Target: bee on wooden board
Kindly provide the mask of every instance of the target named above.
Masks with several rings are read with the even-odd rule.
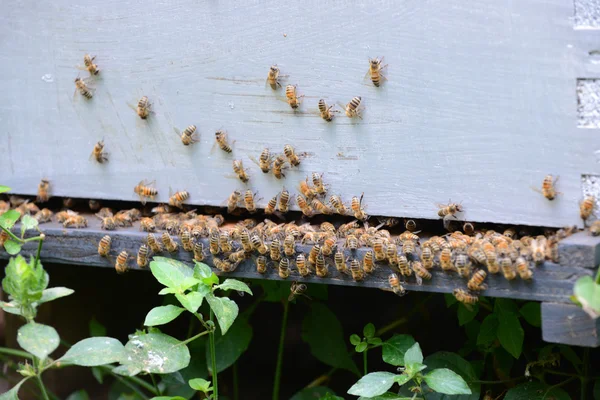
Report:
[[[126,250],[123,250],[118,256],[115,263],[115,268],[116,272],[120,274],[125,273],[128,269],[128,260],[129,256]]]
[[[300,158],[296,153],[294,149],[291,145],[287,144],[284,147],[284,154],[285,156],[288,160],[291,165],[296,167],[300,165]]]
[[[264,244],[263,240],[256,234],[255,234],[251,236],[251,241],[253,248],[261,254],[263,255],[267,253],[269,251],[268,247]]]
[[[38,186],[37,197],[36,201],[39,203],[47,202],[50,198],[50,193],[49,195],[50,187],[50,181],[47,179],[42,179],[39,184]]]
[[[95,89],[88,87],[83,78],[77,77],[74,82],[76,87],[75,91],[75,95],[78,90],[80,94],[87,99],[92,99],[93,95],[93,92]]]
[[[231,146],[228,141],[227,132],[223,130],[219,130],[215,132],[215,145],[212,146],[214,147],[216,144],[222,150],[227,153],[232,153],[232,149]]]
[[[262,274],[266,273],[267,269],[267,259],[266,257],[261,255],[262,256],[257,257],[255,263],[256,261],[256,268],[258,273]]]
[[[363,259],[363,266],[364,272],[369,274],[372,273],[375,268],[374,252],[371,249],[364,254]]]
[[[487,276],[487,273],[483,270],[478,270],[473,273],[467,284],[468,289],[472,291],[479,291],[486,290],[487,286],[484,282]]]
[[[157,239],[155,235],[151,233],[149,233],[146,241],[148,245],[151,249],[153,253],[161,253],[163,250],[161,242]]]
[[[298,194],[296,198],[296,202],[298,206],[301,210],[304,215],[310,218],[314,215],[314,212],[311,206],[301,194]]]
[[[195,125],[190,125],[181,132],[176,128],[173,128],[175,132],[180,138],[183,145],[188,146],[193,144],[199,141],[199,139],[196,134],[197,128]]]
[[[347,209],[341,199],[341,196],[337,195],[331,195],[329,201],[338,214],[342,215],[346,215],[347,211]]]
[[[545,176],[542,185],[541,190],[533,186],[532,189],[540,193],[542,193],[545,198],[551,201],[554,200],[557,195],[562,193],[557,191],[556,190],[555,185],[559,178],[558,176],[555,178],[550,174]]]
[[[140,198],[141,203],[145,205],[147,199],[154,200],[158,193],[157,189],[150,186],[155,185],[155,181],[147,182],[145,180],[141,180],[134,188],[134,191]]]
[[[267,204],[264,210],[265,214],[270,215],[274,214],[276,210],[277,204],[277,199],[278,195],[276,195],[272,197]]]
[[[472,305],[477,303],[479,300],[478,296],[469,293],[463,289],[462,289],[456,288],[458,289],[454,289],[453,294],[457,301],[458,301],[464,304],[469,309]]]
[[[273,169],[272,167],[273,175],[278,179],[285,178],[285,174],[283,173],[283,169],[286,169],[285,165],[286,161],[284,155],[280,155],[275,158],[275,160],[273,163]]]
[[[282,213],[286,213],[289,211],[290,197],[290,193],[285,188],[280,192],[279,196],[278,211]]]
[[[244,203],[246,208],[249,213],[255,213],[257,210],[255,203],[255,197],[257,193],[253,193],[249,188],[245,193],[244,198]]]
[[[235,174],[243,183],[247,183],[249,180],[248,174],[246,172],[247,169],[244,169],[243,162],[242,160],[233,160],[232,167],[233,165],[233,170]]]
[[[600,220],[596,220],[591,224],[589,229],[592,236],[600,236]]]
[[[332,109],[335,105],[328,106],[324,99],[320,99],[318,102],[318,108],[320,116],[325,120],[325,121],[330,122],[332,121],[334,117],[334,113],[340,112],[338,111],[332,111]]]
[[[412,261],[411,264],[411,268],[415,274],[415,275],[417,279],[417,285],[421,285],[423,279],[428,280],[432,279],[432,274],[425,268],[423,266],[421,262],[417,261]]]
[[[306,263],[306,258],[304,254],[303,253],[299,253],[296,257],[296,268],[301,276],[305,277],[309,275],[310,271]]]
[[[279,67],[275,64],[269,68],[269,70],[266,81],[271,87],[274,91],[275,90],[279,87],[281,87],[281,84],[278,79],[279,77],[280,71]]]
[[[183,202],[185,202],[190,196],[189,192],[185,191],[178,191],[174,193],[170,189],[169,205],[173,207],[177,207],[178,208],[183,209]]]
[[[350,270],[353,280],[357,281],[358,282],[362,281],[364,278],[364,272],[361,265],[360,261],[356,259],[352,259],[350,263]]]
[[[595,197],[593,196],[587,196],[581,201],[580,206],[580,215],[581,219],[585,221],[586,220],[593,214],[595,205]]]
[[[84,57],[84,67],[78,67],[78,69],[83,69],[87,70],[90,74],[91,75],[97,75],[100,71],[97,64],[94,63],[96,56],[90,56],[89,54],[85,54]]]
[[[350,102],[346,104],[344,108],[346,116],[350,118],[359,117],[357,118],[362,119],[361,112],[364,107],[361,107],[361,103],[362,99],[360,96],[357,96],[352,98]]]
[[[345,273],[347,272],[346,259],[343,252],[339,250],[335,252],[334,259],[334,263],[337,270],[341,273]]]
[[[34,217],[40,224],[43,223],[50,222],[53,215],[53,212],[46,208],[45,208],[35,213]]]
[[[84,228],[88,226],[87,220],[85,217],[78,215],[72,215],[68,217],[67,217],[65,221],[63,222],[63,226],[66,228],[74,228],[76,229],[80,228]]]
[[[399,296],[404,296],[406,293],[406,291],[402,285],[399,278],[397,274],[393,273],[388,276],[388,283],[395,294]]]
[[[459,204],[450,202],[446,205],[440,204],[438,204],[438,210],[437,215],[445,220],[446,220],[451,217],[454,217],[456,213],[460,212],[464,212],[461,204]]]
[[[315,197],[317,196],[317,194],[316,190],[309,185],[308,179],[307,177],[304,181],[300,181],[299,185],[299,189],[302,195],[306,197],[306,198],[310,200]]]
[[[139,100],[136,107],[133,109],[135,110],[137,115],[142,119],[147,119],[150,114],[152,113],[152,105],[149,101],[148,97],[146,96],[142,96]]]
[[[533,275],[532,271],[529,267],[529,263],[522,257],[518,257],[515,263],[517,271],[522,280],[528,280],[532,279]]]
[[[228,197],[227,204],[227,211],[228,213],[232,213],[237,207],[237,206],[241,199],[241,195],[240,191],[236,190]]]
[[[313,172],[312,175],[312,180],[314,187],[315,192],[319,195],[324,196],[326,193],[326,188],[323,182],[322,178],[323,174],[318,174],[320,173]]]
[[[140,268],[144,268],[147,267],[149,262],[148,259],[149,254],[150,250],[148,246],[146,244],[142,244],[139,249],[137,255],[137,264]]]
[[[301,103],[300,99],[304,97],[304,95],[298,96],[297,91],[297,85],[287,85],[286,88],[286,100],[287,102],[293,110],[295,110],[299,107]]]
[[[206,256],[203,244],[199,241],[194,243],[193,249],[194,259],[195,261],[200,262],[204,261],[204,260]]]
[[[307,286],[305,284],[301,284],[297,282],[293,282],[290,288],[290,294],[288,298],[288,301],[292,301],[298,296],[302,295],[310,299],[311,298],[303,294],[307,290]]]
[[[277,261],[281,259],[281,244],[279,240],[280,239],[274,238],[271,242],[269,246],[269,249],[270,257],[273,261]]]
[[[290,257],[294,255],[295,253],[295,240],[294,236],[290,235],[287,235],[284,240],[283,244],[284,248],[284,252],[286,256]]]
[[[328,264],[327,264],[324,256],[321,249],[317,255],[316,257],[316,261],[315,265],[316,275],[319,277],[326,277],[328,274]]]
[[[148,232],[155,232],[156,228],[155,221],[151,218],[145,217],[140,220],[140,230]]]
[[[90,159],[94,159],[99,163],[101,164],[107,161],[108,161],[108,153],[104,152],[104,140],[101,140],[96,143],[90,156]]]
[[[108,230],[115,230],[117,227],[117,223],[115,217],[111,216],[109,217],[100,218],[101,220],[101,229]]]
[[[190,231],[186,230],[181,233],[181,238],[182,246],[184,250],[189,252],[193,251],[194,242],[193,242]]]
[[[167,250],[171,253],[177,252],[178,248],[178,245],[171,237],[168,232],[163,232],[162,236],[162,240],[163,244]]]
[[[258,160],[256,160],[253,156],[249,156],[250,159],[257,164],[263,173],[267,173],[271,170],[272,157],[268,148],[264,148],[260,155]]]
[[[400,272],[403,276],[410,276],[412,275],[412,271],[410,267],[409,262],[406,256],[407,255],[402,254],[398,256],[398,268]]]
[[[354,216],[357,220],[361,221],[365,221],[369,218],[368,217],[364,210],[364,207],[362,207],[362,201],[364,196],[364,192],[362,195],[361,193],[360,199],[356,196],[353,197],[351,203],[351,208],[354,214]]]
[[[100,239],[98,246],[98,254],[103,257],[105,257],[109,255],[112,240],[110,236],[106,235]]]
[[[287,279],[289,276],[291,271],[290,270],[290,263],[289,259],[284,257],[283,259],[282,257],[278,265],[278,273],[279,277],[283,279]]]
[[[388,79],[380,71],[388,66],[382,64],[384,57],[380,59],[376,57],[377,58],[372,58],[374,59],[369,58],[369,69],[365,77],[370,75],[370,78],[374,86],[380,87],[382,80]]]

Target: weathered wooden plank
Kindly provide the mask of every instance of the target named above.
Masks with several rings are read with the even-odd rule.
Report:
[[[189,190],[193,204],[220,205],[240,183],[227,178],[233,157],[243,159],[251,174],[250,186],[264,198],[262,205],[284,185],[291,189],[311,171],[324,172],[332,191],[347,199],[364,191],[370,214],[435,219],[435,203],[462,200],[468,220],[548,226],[581,225],[576,205],[581,197],[580,174],[598,171],[590,131],[576,128],[575,79],[586,78],[581,55],[593,50],[573,27],[573,2],[560,0],[486,1],[459,5],[445,1],[359,1],[345,8],[331,0],[296,3],[275,1],[219,2],[184,0],[178,3],[110,0],[104,2],[59,0],[43,6],[30,0],[0,5],[0,91],[0,113],[4,134],[0,136],[2,182],[19,193],[33,194],[41,177],[50,178],[55,196],[134,200],[133,186],[143,179],[156,179],[160,201],[166,201],[169,188]],[[247,157],[257,156],[264,146],[280,152],[287,142],[310,154],[298,170],[290,171],[282,182],[259,172]],[[264,83],[268,67],[275,62],[306,97],[300,112],[294,113]],[[329,125],[312,113],[319,98],[346,103],[359,94],[367,107],[363,120],[353,122],[342,115]],[[75,78],[84,53],[95,54],[102,72],[93,84],[97,89],[92,102],[73,96]],[[379,89],[364,81],[368,56],[385,55],[388,81]],[[548,172],[560,176],[560,197],[551,203],[533,190]],[[210,152],[215,129],[224,127],[236,141],[233,156]],[[145,94],[154,102],[156,114],[142,122],[127,105]],[[202,141],[184,148],[172,129],[197,124]],[[94,143],[104,137],[111,159],[105,166],[87,161]]]
[[[133,259],[147,234],[138,230],[137,224],[129,230],[121,230],[109,232],[99,229],[98,221],[90,220],[90,228],[79,230],[64,229],[56,223],[46,224],[42,228],[48,238],[44,245],[41,256],[42,260],[49,262],[68,264],[114,268],[114,259],[122,250],[126,250],[133,258],[129,264],[132,269],[138,269]],[[591,275],[591,270],[584,268],[560,266],[552,263],[546,263],[534,270],[534,279],[530,282],[520,280],[508,281],[499,274],[488,278],[489,289],[482,293],[486,296],[558,302],[568,302],[576,279],[585,275]],[[289,279],[307,282],[314,282],[340,285],[369,287],[389,290],[387,279],[391,271],[388,266],[381,266],[372,274],[367,276],[364,282],[354,282],[349,276],[339,273],[333,266],[333,261],[328,257],[330,275],[326,278],[313,277],[301,278],[295,269]],[[423,291],[443,293],[451,293],[453,289],[466,287],[466,281],[455,274],[449,274],[437,269],[433,271],[432,281],[424,281],[422,285],[417,285],[413,276],[409,278],[404,286],[408,291]],[[255,262],[251,259],[239,265],[231,275],[238,277],[279,280],[276,269],[272,268],[265,274],[256,273]],[[98,242],[106,233],[112,236],[112,247],[110,260],[97,255]],[[163,256],[176,258],[186,262],[191,262],[193,254],[183,251],[181,247],[175,255],[164,252]],[[35,242],[24,246],[24,254],[34,254],[36,247]],[[297,245],[297,251],[308,253],[310,246]],[[359,249],[355,257],[362,259],[366,249]],[[0,252],[0,258],[7,258],[6,252]],[[213,267],[211,257],[207,257],[207,263]],[[202,239],[206,249],[208,249],[207,239]],[[346,257],[351,255],[346,251]]]
[[[544,302],[541,307],[542,315],[542,328],[543,340],[547,342],[588,347],[596,347],[600,346],[600,341],[598,333],[600,329],[600,320],[594,320],[579,307],[573,304],[549,303]]]
[[[567,266],[575,266],[589,268],[596,268],[600,263],[600,237],[595,237],[590,235],[589,231],[583,231],[574,234],[564,239],[559,242],[559,250],[560,256],[559,261],[560,265]]]

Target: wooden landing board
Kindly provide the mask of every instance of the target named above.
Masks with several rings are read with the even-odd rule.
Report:
[[[160,192],[157,201],[167,201],[169,189],[190,191],[192,204],[221,205],[234,189],[246,186],[229,177],[233,158],[242,159],[251,176],[249,186],[267,201],[284,186],[291,190],[312,171],[322,172],[332,191],[347,200],[364,191],[369,214],[436,219],[436,203],[462,200],[467,220],[549,226],[581,225],[578,215],[582,174],[600,174],[594,151],[599,150],[597,130],[578,128],[576,80],[600,78],[600,72],[590,55],[600,41],[600,31],[574,29],[573,0],[481,1],[464,5],[440,0],[358,1],[347,7],[331,0],[296,3],[276,1],[218,2],[184,0],[177,2],[62,0],[42,4],[29,0],[0,4],[0,113],[1,183],[12,187],[15,193],[34,194],[40,178],[50,178],[54,196],[134,200],[133,186],[143,179],[156,180]],[[266,146],[279,153],[288,142],[309,155],[298,170],[289,171],[284,181],[262,173],[250,160]],[[315,115],[318,99],[346,103],[354,96],[361,96],[366,109],[362,120],[353,121],[341,115],[329,124]],[[281,100],[284,90],[274,92],[264,84],[269,65],[276,63],[305,98],[298,113]],[[92,83],[96,92],[91,102],[74,95],[74,77],[88,74],[76,68],[85,53],[96,55],[101,74]],[[385,56],[387,81],[379,89],[364,79],[369,57]],[[558,199],[550,203],[534,190],[546,174],[560,175]],[[224,128],[235,142],[233,155],[211,150],[215,129]],[[129,107],[143,95],[149,96],[156,113],[147,121],[141,121]],[[196,123],[202,140],[194,146],[184,147],[172,128],[182,129]],[[111,160],[103,166],[87,160],[95,142],[104,138]]]
[[[42,229],[47,236],[40,258],[45,262],[80,265],[84,268],[90,266],[114,268],[114,260],[122,250],[126,250],[131,257],[129,264],[131,269],[139,269],[135,262],[135,256],[141,244],[145,242],[147,234],[139,231],[137,222],[131,229],[107,232],[99,229],[99,222],[91,219],[89,229],[65,229],[57,223],[43,224]],[[481,293],[485,296],[513,298],[539,301],[568,302],[572,293],[574,282],[580,277],[594,273],[591,269],[545,263],[534,270],[534,279],[529,282],[518,279],[508,282],[501,274],[488,277],[487,282],[489,289]],[[349,275],[340,274],[334,267],[332,257],[328,257],[329,266],[329,277],[320,278],[313,275],[307,278],[300,277],[294,267],[289,280],[351,286],[361,286],[389,290],[387,279],[392,270],[386,265],[381,265],[372,275],[366,275],[364,282],[354,282]],[[450,293],[456,288],[466,288],[466,280],[453,273],[442,272],[439,268],[434,268],[432,281],[423,281],[422,285],[416,284],[414,275],[408,278],[405,287],[408,291],[420,291],[444,293]],[[246,278],[280,280],[276,268],[270,268],[266,274],[258,274],[252,258],[238,266],[231,276]],[[106,233],[112,237],[111,255],[109,259],[101,257],[97,254],[98,242]],[[174,254],[163,252],[161,256],[174,258],[192,264],[192,254],[183,250],[180,245],[179,251]],[[35,254],[37,243],[28,243],[24,248],[24,254]],[[297,252],[309,253],[310,246],[296,245]],[[366,249],[358,249],[356,257],[362,260]],[[205,262],[213,267],[212,258],[209,254]],[[208,239],[202,239],[207,253],[208,254]],[[0,258],[8,258],[6,251],[0,251]],[[346,250],[346,256],[350,257],[350,252]],[[180,238],[174,238],[179,243]]]

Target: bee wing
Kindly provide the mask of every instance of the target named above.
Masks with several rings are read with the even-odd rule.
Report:
[[[363,82],[371,79],[370,68],[369,68],[364,76],[363,81]]]

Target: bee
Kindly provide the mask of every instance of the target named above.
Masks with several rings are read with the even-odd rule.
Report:
[[[193,251],[194,242],[192,240],[190,231],[186,230],[181,233],[181,237],[182,247],[183,247],[185,251]]]
[[[247,229],[243,229],[241,233],[240,234],[240,239],[242,246],[243,250],[248,253],[252,252],[253,251],[253,247],[250,239],[250,235]]]
[[[244,250],[241,250],[234,252],[229,255],[229,261],[233,263],[239,263],[245,260],[246,258],[246,254]]]
[[[472,269],[472,264],[470,263],[468,255],[460,251],[456,256],[454,265],[454,269],[458,272],[459,275],[466,278],[470,276]]]
[[[328,266],[321,250],[317,255],[316,260],[315,269],[316,267],[316,275],[319,277],[326,277],[328,273]]]
[[[347,238],[346,236],[345,247],[352,251],[356,251],[358,249],[359,243],[359,242],[356,236],[354,235],[348,235]]]
[[[338,214],[342,215],[346,215],[347,209],[345,205],[343,203],[340,196],[336,195],[331,195],[329,201]]]
[[[157,188],[149,187],[155,183],[154,181],[150,182],[146,182],[145,180],[141,180],[134,188],[134,192],[140,197],[141,204],[146,204],[146,198],[149,198],[150,200],[154,200],[158,193]]]
[[[322,214],[324,214],[329,215],[333,213],[333,210],[318,199],[314,198],[311,202],[311,205],[313,209]]]
[[[324,99],[320,99],[318,102],[318,108],[320,115],[325,121],[330,122],[333,120],[335,111],[331,111],[334,106],[335,105],[329,106],[328,106]]]
[[[150,115],[151,111],[152,105],[149,101],[147,96],[142,96],[138,102],[136,109],[135,109],[137,114],[141,119],[145,119]]]
[[[264,256],[260,256],[256,258],[256,268],[258,273],[262,274],[266,273],[267,269],[267,258]]]
[[[403,276],[411,276],[412,272],[412,271],[409,266],[409,263],[407,257],[403,254],[402,254],[398,256],[398,268],[400,272]]]
[[[133,220],[131,216],[127,210],[122,210],[124,211],[120,211],[115,215],[114,219],[117,226],[122,227],[131,227],[133,224]]]
[[[449,247],[445,247],[442,251],[440,255],[440,265],[443,271],[450,271],[454,270],[454,266],[452,262],[452,255],[451,248]]]
[[[148,245],[154,254],[155,253],[161,253],[163,249],[161,244],[157,239],[154,234],[150,233],[149,233],[146,240]]]
[[[405,229],[410,232],[412,232],[416,231],[417,225],[415,221],[411,219],[405,221]]]
[[[386,259],[386,254],[383,242],[381,239],[376,239],[373,244],[373,249],[376,261],[382,261]]]
[[[273,163],[273,169],[272,167],[273,175],[278,179],[280,179],[285,177],[285,173],[284,175],[283,170],[284,169],[286,160],[284,156],[280,155],[275,158],[275,160]]]
[[[277,205],[277,199],[278,195],[275,195],[268,203],[266,207],[265,208],[265,214],[270,215],[275,213]]]
[[[279,196],[278,211],[282,213],[287,213],[289,209],[290,199],[290,192],[284,189],[280,192]]]
[[[233,249],[230,232],[226,230],[222,230],[219,235],[219,242],[220,250],[225,253],[231,252]]]
[[[283,247],[284,245],[284,251],[285,255],[289,257],[294,255],[295,253],[295,240],[294,236],[290,235],[287,235],[284,240]]]
[[[97,200],[91,199],[88,201],[88,205],[90,209],[90,210],[95,211],[99,210],[101,206],[101,202]]]
[[[363,264],[364,272],[369,274],[372,273],[375,267],[374,255],[373,251],[369,250],[364,255],[363,260]]]
[[[115,267],[116,271],[120,274],[125,273],[128,269],[128,264],[127,266],[128,259],[128,255],[127,251],[123,250],[118,256],[116,260]]]
[[[219,242],[220,237],[219,230],[215,228],[209,233],[209,250],[212,255],[216,255],[220,253],[220,249]]]
[[[337,270],[341,273],[346,273],[347,271],[346,260],[343,252],[339,250],[335,252],[334,259],[334,263]],[[365,257],[366,259],[366,254]]]
[[[254,157],[250,157],[259,167],[263,173],[267,173],[270,171],[272,158],[270,152],[269,148],[264,148],[259,157],[258,162]]]
[[[203,243],[198,241],[194,243],[193,247],[194,259],[195,261],[200,262],[204,261],[205,257],[205,253]]]
[[[542,193],[545,198],[552,201],[561,192],[556,192],[555,185],[559,178],[558,175],[555,180],[552,175],[546,175],[543,181],[541,190],[534,188],[533,189],[538,192]]]
[[[53,215],[53,212],[46,208],[45,208],[35,213],[34,217],[40,224],[43,223],[50,222]]]
[[[331,235],[335,235],[336,231],[335,226],[331,223],[326,221],[320,224],[320,230],[323,232],[327,232],[333,234]]]
[[[99,242],[98,247],[98,254],[103,257],[104,257],[108,256],[110,249],[112,240],[110,236],[108,235],[104,235]]]
[[[277,261],[281,259],[281,245],[279,239],[275,238],[271,241],[269,248],[270,256],[270,257],[273,261]]]
[[[147,267],[148,263],[149,248],[146,244],[142,244],[139,249],[138,251],[137,258],[137,264],[140,268],[144,268]]]
[[[326,189],[322,179],[323,174],[319,174],[315,172],[313,172],[312,176],[312,180],[314,187],[315,192],[319,195],[320,195],[324,196],[326,193]]]
[[[310,274],[310,270],[306,264],[306,259],[304,254],[303,253],[299,253],[296,257],[296,268],[297,268],[300,275],[304,277],[308,276]]]
[[[299,107],[301,103],[300,99],[305,96],[298,96],[297,93],[297,85],[287,85],[286,88],[286,96],[287,102],[290,106],[291,108],[295,110]]]
[[[163,232],[162,236],[162,240],[163,244],[167,250],[168,251],[172,253],[176,252],[178,249],[178,245],[171,237],[168,232]]]
[[[402,285],[401,286],[400,280],[397,274],[393,273],[388,276],[388,282],[394,293],[399,296],[404,296],[406,293],[406,291]]]
[[[361,267],[361,265],[360,261],[356,259],[352,259],[350,265],[350,269],[352,276],[353,280],[357,281],[358,282],[363,280],[364,278],[364,273]]]
[[[262,240],[258,235],[254,235],[251,237],[251,241],[253,248],[263,255],[267,253],[269,251],[267,247]]]
[[[412,240],[404,240],[402,243],[402,251],[407,257],[416,253],[416,241]]]
[[[155,221],[151,218],[145,217],[141,219],[140,224],[140,228],[142,231],[151,232],[155,232],[156,228]]]
[[[291,165],[296,167],[300,165],[300,159],[298,155],[296,154],[294,149],[291,145],[287,144],[284,147],[284,154],[285,156],[288,160]]]
[[[232,149],[228,142],[227,138],[227,134],[226,132],[222,130],[218,130],[215,134],[215,139],[216,143],[219,147],[219,148],[227,153],[231,153]]]
[[[484,282],[487,276],[487,273],[483,270],[478,270],[473,273],[467,284],[468,289],[472,291],[477,291],[486,290],[487,286]]]
[[[463,232],[467,235],[471,236],[474,235],[475,229],[474,224],[470,222],[465,222],[463,225]]]
[[[304,284],[300,284],[296,282],[293,282],[290,288],[290,294],[288,298],[288,301],[292,301],[297,297],[295,296],[303,295],[307,288],[308,287]]]
[[[425,268],[423,266],[421,262],[417,261],[413,261],[412,263],[411,261],[411,267],[417,278],[417,279],[419,286],[422,282],[422,279],[429,280],[432,278],[432,274]]]
[[[63,226],[66,228],[83,228],[87,227],[87,220],[85,217],[78,215],[71,215],[63,222]]]
[[[274,91],[275,90],[282,85],[280,83],[278,80],[280,70],[276,64],[270,67],[269,70],[267,78],[267,82],[271,87]]]
[[[91,75],[97,75],[100,71],[98,68],[97,64],[94,64],[93,61],[95,60],[96,56],[90,56],[89,54],[85,54],[84,57],[84,64],[85,68],[90,74]]]
[[[466,291],[462,289],[454,289],[453,294],[457,301],[469,306],[477,303],[479,299],[478,298],[477,296],[470,294]]]
[[[297,203],[303,214],[308,217],[312,217],[314,213],[313,209],[312,208],[306,200],[304,196],[298,194],[296,200]]]
[[[102,140],[96,143],[90,156],[90,159],[94,159],[99,163],[103,163],[107,161],[108,161],[108,153],[104,152],[104,141]]]
[[[592,236],[599,236],[600,234],[600,220],[596,220],[590,225],[589,229]]]
[[[290,274],[290,270],[289,265],[290,263],[288,258],[282,258],[279,263],[278,268],[278,273],[279,277],[283,279],[287,279],[288,278]]]
[[[360,199],[356,196],[353,197],[351,203],[351,208],[354,214],[355,218],[361,221],[366,221],[368,217],[365,213],[362,204],[364,193],[360,196]]]
[[[40,203],[46,202],[49,200],[50,196],[49,192],[50,188],[50,184],[49,180],[45,179],[42,179],[39,184],[38,187],[37,198],[37,202]]]
[[[584,221],[588,219],[593,213],[595,205],[595,200],[594,196],[587,196],[580,204],[580,216]]]
[[[446,220],[450,217],[454,216],[457,212],[463,212],[462,204],[452,203],[451,202],[447,205],[438,205],[439,209],[437,215],[445,220]]]
[[[309,253],[308,260],[309,265],[315,265],[317,257],[321,250],[321,247],[317,244],[315,244],[311,249]]]
[[[360,96],[357,96],[352,98],[350,102],[346,104],[345,109],[345,114],[350,118],[358,117],[358,118],[362,119],[360,106],[361,104],[361,100],[362,100]]]
[[[377,57],[373,59],[369,58],[369,69],[367,73],[370,77],[372,82],[376,87],[380,87],[382,79],[387,79],[381,72],[387,65],[382,66],[383,58],[379,59]]]
[[[195,125],[190,125],[186,128],[181,132],[180,133],[178,129],[174,128],[175,132],[180,136],[181,141],[185,147],[193,144],[199,141],[199,140],[196,134],[197,128]]]
[[[236,209],[239,202],[241,198],[241,194],[239,191],[235,190],[228,198],[227,203],[227,213],[231,213]]]
[[[233,163],[233,171],[242,182],[247,183],[249,179],[245,169],[244,169],[242,160],[234,160]]]
[[[537,238],[531,241],[532,257],[534,262],[539,265],[540,264],[545,260],[546,246],[546,245],[545,241],[539,240]]]
[[[398,252],[397,247],[395,244],[391,243],[387,245],[386,252],[386,257],[388,260],[389,264],[393,266],[398,264]]]
[[[516,268],[519,275],[523,280],[528,280],[532,279],[533,275],[533,273],[529,267],[529,263],[522,257],[518,257],[515,263],[516,264]]]
[[[224,272],[230,272],[234,271],[237,266],[237,264],[233,264],[226,260],[219,259],[218,257],[213,257],[213,262],[216,268],[221,271]]]
[[[255,213],[257,210],[255,203],[255,196],[249,188],[245,193],[244,198],[245,207],[249,213]]]
[[[433,253],[430,247],[428,246],[423,246],[421,250],[421,261],[424,268],[428,269],[432,269],[433,267]]]
[[[0,246],[3,246],[6,241],[10,238],[9,234],[6,231],[2,230],[0,232]]]
[[[322,251],[325,256],[330,256],[335,248],[337,244],[336,236],[333,235],[329,235],[331,236],[326,237],[322,247]]]
[[[78,76],[75,80],[76,91],[78,90],[82,96],[89,100],[93,97],[93,89],[89,88],[83,79],[79,77]]]
[[[189,192],[185,191],[178,191],[169,196],[169,205],[173,207],[177,207],[178,208],[183,209],[183,202],[187,200],[190,196]]]
[[[108,230],[115,230],[117,227],[117,223],[115,217],[110,216],[112,217],[109,217],[101,218],[101,229]]]

